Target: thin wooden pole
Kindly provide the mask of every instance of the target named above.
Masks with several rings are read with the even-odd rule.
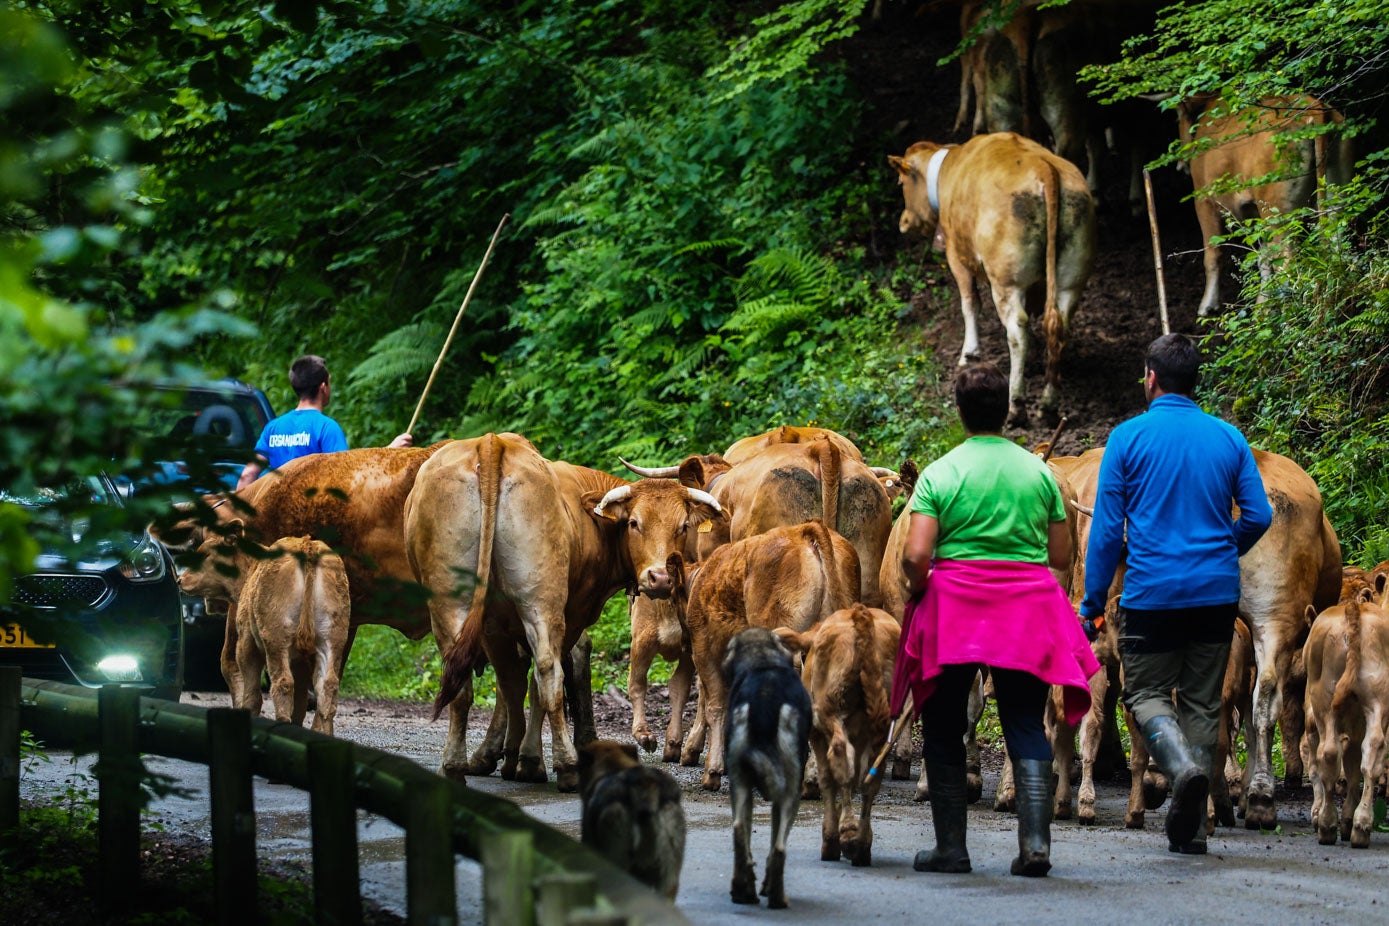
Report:
[[[1044,463],[1048,461],[1054,453],[1055,445],[1060,435],[1068,423],[1068,418],[1063,416],[1058,423],[1049,440],[1047,445],[1047,449],[1041,458]]]
[[[413,433],[426,398],[434,380],[455,335],[468,304],[493,251],[496,243],[503,229],[510,220],[510,214],[506,213],[502,218],[494,233],[480,265],[475,274],[440,353],[436,361],[405,433]]]
[[[361,911],[357,829],[355,799],[355,768],[352,744],[341,739],[324,742],[312,742],[306,747],[308,768],[311,781],[311,812],[313,855],[313,875],[316,921],[321,926],[361,926]]]
[[[136,741],[139,713],[139,690],[106,684],[98,691],[100,742],[97,775],[99,784],[98,807],[98,843],[100,860],[99,896],[101,907],[110,913],[127,910],[138,893],[139,878],[141,766]]]
[[[457,922],[457,906],[455,880],[455,857],[452,845],[452,807],[446,780],[440,779],[417,786],[409,796],[406,811],[406,863],[407,923],[411,926],[451,926]]]
[[[0,837],[16,827],[19,820],[20,719],[20,708],[22,669],[17,666],[0,666]]]
[[[251,719],[249,711],[243,709],[213,708],[208,710],[207,725],[209,740],[209,782],[213,855],[214,892],[219,926],[243,926],[256,920],[257,902],[256,830],[251,761]]]
[[[534,870],[534,847],[532,834],[528,831],[515,830],[490,834],[480,845],[480,861],[483,867],[483,923],[487,926],[529,926],[535,922],[534,896],[532,889]]]
[[[1156,211],[1150,173],[1146,168],[1143,173],[1155,266],[1162,333],[1166,335],[1171,331],[1166,297],[1164,272]]]

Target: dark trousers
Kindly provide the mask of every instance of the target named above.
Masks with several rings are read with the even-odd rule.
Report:
[[[1044,712],[1050,691],[1048,685],[1029,673],[1003,669],[990,669],[1001,723],[1010,758],[1050,761],[1053,756],[1044,725]],[[965,736],[968,731],[968,698],[977,672],[985,667],[977,664],[946,665],[937,680],[936,689],[923,706],[921,714],[923,729],[923,757],[926,761],[947,765],[965,765]]]
[[[1124,672],[1124,702],[1141,728],[1157,715],[1176,718],[1189,744],[1196,746],[1214,746],[1218,735],[1223,686],[1238,603],[1224,605],[1162,610],[1117,609],[1119,651]]]

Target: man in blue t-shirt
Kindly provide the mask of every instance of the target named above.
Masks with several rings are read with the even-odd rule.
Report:
[[[1110,586],[1122,558],[1127,565],[1117,616],[1120,657],[1124,672],[1124,698],[1154,759],[1172,781],[1173,802],[1166,823],[1170,851],[1204,855],[1206,802],[1219,721],[1223,683],[1240,594],[1239,560],[1268,529],[1273,514],[1252,452],[1239,430],[1205,412],[1192,401],[1201,362],[1196,344],[1186,335],[1172,334],[1157,339],[1147,349],[1144,382],[1148,411],[1114,429],[1102,458],[1086,561],[1085,597],[1079,612],[1089,625],[1104,612]]]
[[[265,471],[276,468],[293,459],[311,454],[348,450],[346,437],[340,425],[324,413],[331,399],[330,377],[323,358],[315,355],[304,355],[295,360],[290,368],[290,381],[299,401],[295,409],[272,420],[264,428],[255,447],[257,458],[245,466],[237,484],[238,491],[249,485]],[[389,447],[409,447],[412,442],[411,434],[397,435]]]

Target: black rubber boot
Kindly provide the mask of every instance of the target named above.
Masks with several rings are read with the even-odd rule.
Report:
[[[1019,759],[1012,763],[1013,768],[1017,810],[1019,855],[1012,861],[1011,874],[1029,877],[1044,877],[1050,869],[1050,825],[1052,818],[1052,762],[1048,760]]]
[[[1171,850],[1179,851],[1196,837],[1198,828],[1203,828],[1209,787],[1209,769],[1199,764],[1176,719],[1171,717],[1159,716],[1152,719],[1141,728],[1150,753],[1172,783],[1172,803],[1166,818],[1166,832]]]
[[[1207,831],[1206,808],[1203,801],[1196,833],[1191,840],[1179,845],[1169,845],[1169,851],[1177,852],[1190,855],[1202,855],[1207,854]],[[1215,773],[1213,766],[1214,746],[1200,746],[1192,745],[1190,749],[1194,759],[1201,768],[1206,769],[1209,777],[1213,777]]]
[[[966,846],[967,802],[967,771],[964,765],[943,765],[927,761],[927,775],[929,784],[932,819],[937,844],[934,850],[922,850],[916,854],[913,865],[915,870],[948,873],[966,873],[972,870]]]

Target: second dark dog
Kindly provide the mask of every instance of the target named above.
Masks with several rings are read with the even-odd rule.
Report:
[[[599,852],[620,867],[673,900],[676,896],[683,860],[686,831],[679,786],[667,772],[641,765],[635,745],[600,739],[579,749],[578,773],[581,804],[581,841]]]
[[[730,783],[735,858],[731,890],[733,903],[758,904],[751,842],[753,789],[771,803],[772,842],[761,893],[768,897],[769,908],[787,908],[784,879],[787,840],[798,809],[803,776],[809,750],[808,737],[812,719],[812,702],[792,663],[792,654],[773,631],[756,627],[742,631],[730,641],[722,669],[729,693],[726,727],[726,768]]]

